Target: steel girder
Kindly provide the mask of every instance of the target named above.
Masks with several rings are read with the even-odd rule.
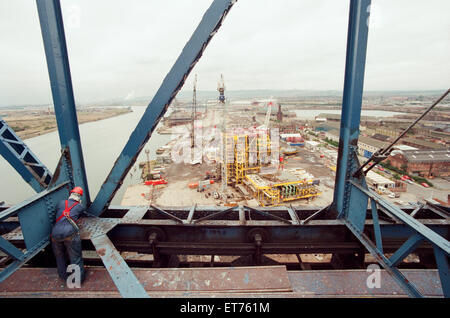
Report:
[[[13,130],[0,116],[0,153],[32,188],[37,192],[44,190],[49,185],[52,175],[47,168],[37,157]]]
[[[104,217],[85,218],[81,222],[83,240],[92,240],[108,234],[109,239],[119,251],[135,252],[158,255],[189,255],[193,254],[206,255],[252,255],[256,253],[255,238],[260,235],[260,254],[283,254],[324,253],[353,255],[362,251],[362,245],[349,229],[344,221],[324,215],[307,223],[302,222],[315,214],[317,210],[295,209],[287,210],[282,208],[272,209],[265,208],[257,209],[244,206],[231,208],[199,207],[191,214],[192,208],[134,207],[125,207],[117,206],[105,211]],[[415,232],[407,225],[398,223],[392,219],[380,217],[380,219],[371,218],[365,221],[364,235],[373,240],[377,235],[373,227],[377,226],[383,239],[384,252],[393,253],[390,260],[393,265],[399,264],[404,257],[398,250],[402,251],[404,243],[417,245],[417,254],[433,254],[433,245],[426,242],[422,243],[415,239],[408,242],[408,238],[413,237]],[[420,220],[431,230],[446,238],[450,237],[449,226],[450,220],[440,218],[427,209],[422,211],[425,218]],[[19,228],[4,237],[19,247],[23,247],[23,235]],[[405,207],[404,212],[410,214],[414,209]],[[102,250],[96,244],[92,245],[97,251]],[[375,214],[373,210],[369,210],[368,214]],[[103,252],[98,254],[103,258]]]
[[[311,245],[318,244],[331,244],[332,246],[322,245],[329,253],[333,253],[333,247],[346,242],[353,242],[353,248],[362,246],[355,237],[346,235],[350,232],[343,220],[324,215],[307,223],[302,222],[315,214],[317,210],[293,208],[289,211],[281,207],[275,208],[251,208],[244,206],[229,208],[201,206],[193,210],[191,207],[167,208],[153,206],[132,207],[112,206],[106,211],[102,218],[89,218],[81,220],[83,239],[90,239],[108,233],[112,241],[117,244],[124,250],[133,246],[133,242],[138,243],[137,247],[145,249],[149,247],[148,239],[153,229],[161,229],[164,234],[160,241],[170,244],[191,242],[201,244],[214,244],[223,243],[221,250],[233,250],[229,243],[243,243],[252,241],[251,231],[256,228],[264,231],[263,239],[264,243],[283,244],[288,243],[306,250],[313,250],[314,247],[304,246],[308,241]],[[385,249],[390,253],[402,245],[403,241],[414,235],[415,231],[408,226],[392,219],[380,217],[368,218],[365,222],[364,234],[372,239],[377,236],[376,232],[373,227],[378,226],[384,241]],[[448,225],[450,221],[433,215],[431,210],[424,209],[424,218],[420,220],[430,229],[444,237],[450,236]],[[17,244],[23,241],[23,236],[18,229],[5,237]],[[411,214],[414,208],[403,208],[404,213]],[[433,245],[421,245],[431,251]],[[376,211],[368,210],[368,214],[374,215]]]
[[[393,205],[387,202],[368,189],[363,174],[353,176],[360,166],[357,155],[357,150],[364,80],[365,65],[368,35],[368,25],[371,0],[351,0],[350,9],[344,89],[341,122],[339,147],[334,198],[332,207],[353,233],[366,248],[398,283],[408,295],[415,297],[421,296],[414,284],[406,279],[396,267],[398,263],[415,250],[420,243],[425,240],[433,244],[440,275],[442,288],[445,296],[450,298],[450,293],[448,257],[450,252],[450,242]],[[382,207],[381,211],[393,216],[411,229],[413,233],[407,241],[388,259],[383,252],[382,234],[378,220],[378,206]],[[364,234],[369,200],[372,208],[372,214],[374,222],[375,244]]]
[[[84,191],[84,199],[82,203],[86,208],[90,203],[90,197],[87,180],[83,156],[75,103],[64,29],[60,4],[59,0],[36,0],[48,69],[57,124],[61,146],[61,149],[66,149],[70,152],[71,168],[71,174],[70,179],[71,185],[81,186]]]
[[[348,29],[346,62],[340,133],[338,156],[334,195],[333,207],[338,213],[340,217],[352,212],[348,209],[349,187],[345,182],[351,177],[350,172],[359,164],[355,155],[358,142],[363,90],[366,57],[368,34],[368,23],[370,12],[371,0],[351,0],[350,5],[350,13]]]

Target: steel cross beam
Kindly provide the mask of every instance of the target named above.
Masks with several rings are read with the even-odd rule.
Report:
[[[116,161],[108,176],[92,204],[89,208],[89,212],[95,215],[100,215],[110,203],[114,195],[121,185],[123,180],[135,161],[173,99],[182,87],[187,77],[199,59],[211,39],[217,31],[228,12],[237,0],[214,0],[209,8],[204,15],[200,23],[187,43],[173,66],[165,78],[161,86],[148,106],[142,117]]]
[[[149,298],[144,288],[134,274],[108,237],[107,233],[117,225],[119,221],[113,220],[109,220],[104,218],[94,217],[86,217],[80,220],[80,235],[82,239],[90,239],[108,272],[122,297],[131,298]]]
[[[59,135],[62,150],[69,149],[71,164],[69,178],[72,185],[82,186],[84,193],[84,199],[82,203],[86,208],[90,203],[90,198],[85,168],[77,117],[70,70],[62,16],[60,4],[59,0],[36,0],[47,63]]]
[[[357,153],[357,149],[362,102],[368,35],[368,22],[370,14],[370,0],[351,0],[348,32],[346,64],[340,133],[338,160],[333,203],[332,208],[365,247],[410,296],[417,297],[421,296],[413,284],[406,279],[398,270],[396,266],[403,258],[415,250],[422,240],[426,240],[432,243],[437,251],[435,255],[440,265],[439,273],[445,297],[450,297],[450,288],[444,284],[448,281],[448,261],[444,261],[449,254],[450,248],[449,242],[419,222],[369,191],[366,184],[364,176],[353,173],[360,168]],[[383,254],[382,236],[378,224],[377,202],[380,206],[382,211],[386,211],[416,232],[397,251],[389,260]],[[369,199],[371,199],[372,213],[374,220],[375,245],[364,233],[364,229]]]
[[[414,232],[409,238],[389,259],[384,256],[383,249],[381,243],[381,235],[377,232],[379,229],[375,231],[376,245],[374,245],[366,235],[362,231],[362,229],[355,226],[349,218],[345,220],[348,227],[378,261],[393,277],[399,284],[410,296],[417,297],[423,296],[417,290],[413,283],[407,280],[395,267],[408,255],[415,251],[422,241],[428,241],[433,245],[436,262],[438,266],[442,289],[445,297],[450,297],[450,287],[448,283],[449,268],[448,259],[450,255],[450,242],[440,235],[417,220],[412,216],[405,213],[397,207],[384,200],[378,195],[374,193],[370,190],[354,181],[350,181],[349,184],[354,190],[371,199],[372,207],[372,215],[376,216],[376,206],[377,204],[396,217],[396,219],[409,227]],[[374,228],[378,221],[377,216],[374,220]]]
[[[32,188],[37,192],[44,190],[49,185],[52,175],[45,165],[44,165],[6,122],[0,117],[0,153]]]

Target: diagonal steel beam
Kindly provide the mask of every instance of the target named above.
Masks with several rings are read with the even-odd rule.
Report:
[[[183,220],[162,209],[159,208],[154,205],[151,205],[149,206],[158,212],[174,220],[178,223],[183,223]]]
[[[422,235],[418,234],[414,234],[389,258],[390,267],[391,266],[395,267],[417,248],[417,246],[421,244],[424,239]]]
[[[236,0],[214,0],[202,19],[192,36],[183,49],[180,55],[171,69],[165,78],[161,86],[156,93],[122,151],[92,204],[89,208],[89,212],[95,215],[100,215],[110,203],[114,195],[121,185],[124,178],[132,166],[160,120],[166,111],[171,102],[183,85],[187,77],[196,63],[200,58],[207,45],[220,26],[226,15]]]
[[[371,199],[370,201],[371,207],[371,211],[373,223],[373,227],[376,244],[377,248],[379,249],[382,254],[383,252],[383,247],[381,230],[379,222],[379,218],[377,208],[376,202],[375,201]]]
[[[27,249],[27,252],[19,259],[14,260],[14,261],[3,269],[0,273],[0,283],[7,279],[10,276],[22,266],[35,256],[48,245],[49,245],[50,241],[48,237],[47,237],[42,240],[42,241],[38,243],[30,249]]]
[[[430,229],[419,221],[415,219],[394,205],[388,202],[381,197],[375,193],[367,189],[362,188],[359,184],[351,181],[350,183],[357,189],[366,195],[373,200],[378,203],[379,206],[384,208],[391,213],[403,223],[410,227],[413,230],[422,235],[425,239],[429,241],[442,250],[446,255],[450,255],[450,242],[440,235]]]
[[[383,266],[386,271],[410,297],[423,297],[414,284],[405,278],[405,277],[396,267],[392,267],[388,259],[377,248],[364,233],[359,232],[359,229],[355,228],[350,222],[344,219],[343,221],[347,226],[360,241],[364,246],[372,255],[376,259],[379,264]]]
[[[206,220],[208,220],[214,218],[218,216],[224,215],[231,212],[236,210],[236,207],[230,207],[232,208],[225,209],[221,211],[213,213],[201,218],[195,220],[194,219],[192,223],[197,224]]]
[[[90,238],[97,252],[109,273],[117,288],[123,297],[128,298],[150,298],[142,285],[128,266],[120,254],[109,239],[106,234]]]
[[[6,122],[0,116],[0,153],[21,176],[36,192],[40,192],[46,188],[50,182],[52,175],[45,165],[44,165]]]
[[[271,218],[282,222],[288,224],[293,224],[294,222],[295,221],[291,221],[278,216],[271,213],[265,212],[251,207],[245,206],[244,208],[261,215],[265,217]]]
[[[187,218],[185,222],[187,224],[191,224],[191,223],[193,219],[194,215],[197,204],[194,204],[194,206],[192,206],[190,210]]]
[[[299,217],[298,216],[295,211],[291,203],[290,205],[286,207],[291,219],[292,224],[295,225],[299,225],[300,223]]]
[[[90,204],[90,198],[83,156],[75,103],[68,56],[62,14],[59,0],[36,0],[37,6],[50,80],[53,100],[60,141],[62,149],[69,148],[69,152],[71,157],[72,173],[70,182],[74,185],[81,186],[84,191],[84,199],[82,203],[85,207]]]
[[[2,237],[0,235],[0,251],[1,251],[12,257],[16,260],[21,260],[24,256],[23,252],[16,247],[8,241]]]
[[[305,219],[300,221],[300,224],[303,225],[307,224],[310,221],[316,217],[320,214],[329,210],[330,206],[325,206],[327,207],[324,207],[313,214]]]

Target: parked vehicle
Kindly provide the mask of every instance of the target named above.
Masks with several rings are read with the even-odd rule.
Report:
[[[429,185],[425,183],[421,183],[422,186],[426,188],[429,188]]]

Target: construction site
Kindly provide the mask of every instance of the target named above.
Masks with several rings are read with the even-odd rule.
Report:
[[[450,180],[446,179],[449,160],[445,129],[431,133],[428,141],[407,136],[428,113],[438,120],[448,115],[445,106],[441,117],[431,111],[448,97],[450,89],[425,97],[398,129],[382,142],[372,137],[391,130],[381,124],[396,119],[389,114],[382,120],[362,115],[370,0],[350,0],[343,93],[338,102],[339,115],[323,113],[307,120],[305,110],[297,107],[305,101],[281,96],[230,98],[221,69],[217,71],[218,86],[213,98],[198,98],[200,76],[192,72],[236,0],[213,0],[195,30],[137,121],[131,116],[135,109],[130,107],[111,124],[112,131],[129,117],[133,125],[122,149],[108,152],[112,166],[96,189],[88,176],[98,172],[85,162],[88,150],[92,162],[109,149],[96,139],[88,149],[79,132],[90,132],[116,144],[116,134],[95,129],[102,121],[80,128],[72,83],[61,5],[58,0],[37,0],[37,6],[57,125],[58,155],[56,168],[51,170],[5,120],[0,118],[0,154],[10,166],[34,193],[24,200],[11,204],[0,201],[0,297],[48,297],[206,298],[388,297],[450,298],[449,258],[450,252]],[[77,232],[64,240],[77,240],[81,249],[79,260],[86,269],[82,284],[77,286],[61,273],[61,253],[55,261],[57,239],[52,231],[64,216]],[[69,216],[74,206],[85,212],[75,223]],[[177,97],[182,87],[192,85],[187,100]],[[334,98],[327,95],[322,99],[314,97],[310,104],[326,102]],[[119,204],[113,202],[121,187],[125,188]],[[155,147],[151,138],[169,135]],[[412,147],[421,144],[434,150]],[[70,197],[77,201],[69,208]]]
[[[255,111],[254,121],[243,120],[240,109],[234,111],[230,110],[227,101],[223,76],[222,75],[218,87],[217,104],[210,107],[204,112],[198,112],[196,105],[196,83],[194,83],[192,109],[190,123],[176,125],[179,132],[167,145],[156,150],[156,160],[150,160],[140,163],[142,183],[130,186],[125,193],[122,205],[157,204],[164,206],[181,206],[201,203],[222,206],[248,205],[253,206],[276,206],[288,204],[311,204],[314,199],[322,194],[320,188],[320,179],[307,172],[296,156],[297,150],[279,137],[279,127],[271,127],[271,113],[274,101],[269,101],[262,106],[266,113],[259,124]],[[202,198],[196,198],[192,190],[201,193]],[[178,193],[177,198],[173,197],[172,193]],[[280,105],[278,115],[282,117]],[[170,115],[165,122],[172,120]],[[304,138],[298,137],[298,143]],[[161,129],[167,129],[164,125]]]

